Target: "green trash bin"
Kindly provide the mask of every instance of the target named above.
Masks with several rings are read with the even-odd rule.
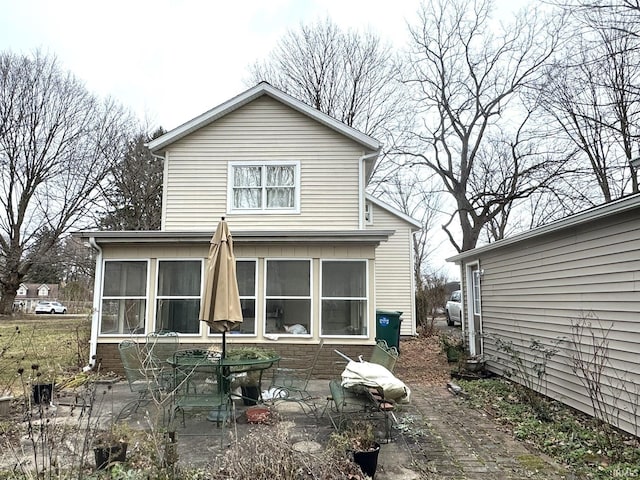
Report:
[[[400,335],[400,325],[402,321],[400,317],[403,312],[399,311],[394,311],[376,310],[376,340],[386,340],[388,347],[395,346],[400,351],[399,347]]]

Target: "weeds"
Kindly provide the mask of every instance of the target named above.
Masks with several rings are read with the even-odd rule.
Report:
[[[633,436],[616,431],[615,437],[606,440],[616,442],[611,446],[618,454],[612,456],[612,451],[601,448],[605,434],[601,428],[601,423],[592,417],[572,409],[560,403],[539,395],[538,402],[546,405],[548,420],[544,422],[538,421],[536,408],[529,403],[529,396],[523,397],[521,387],[505,379],[486,379],[473,381],[460,380],[460,384],[468,395],[464,399],[475,407],[489,412],[499,422],[510,426],[516,438],[531,444],[541,451],[551,456],[561,463],[568,465],[580,478],[602,480],[635,478],[640,476],[640,451]]]
[[[573,373],[577,376],[584,387],[592,406],[594,418],[599,425],[602,434],[599,438],[599,448],[615,458],[625,456],[618,441],[619,433],[614,425],[620,425],[626,413],[627,420],[632,426],[636,434],[636,446],[640,445],[640,440],[637,436],[639,430],[638,407],[640,388],[632,379],[627,378],[612,366],[610,357],[609,338],[613,325],[604,326],[595,314],[589,313],[571,321],[572,333],[569,341]]]
[[[550,346],[546,345],[536,338],[530,338],[527,350],[522,347],[514,345],[511,340],[508,341],[497,335],[493,335],[497,351],[506,357],[499,356],[495,359],[503,365],[503,375],[507,378],[513,378],[524,387],[520,393],[534,409],[537,418],[544,421],[548,420],[548,414],[546,402],[540,402],[539,393],[545,394],[547,383],[547,365],[549,361],[559,350],[558,346],[563,340],[554,340]]]

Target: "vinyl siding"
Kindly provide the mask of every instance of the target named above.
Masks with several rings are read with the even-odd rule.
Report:
[[[163,230],[169,231],[214,229],[220,216],[226,216],[236,229],[262,229],[323,230],[330,224],[332,229],[358,229],[359,157],[364,154],[360,145],[269,97],[264,96],[202,128],[170,146],[166,156],[166,180],[164,190]],[[248,215],[227,213],[227,180],[228,164],[232,161],[300,161],[300,214],[270,214]]]
[[[411,235],[411,227],[406,221],[372,203],[373,223],[368,228],[391,230],[396,230],[388,241],[380,244],[376,251],[376,308],[382,310],[403,311],[400,335],[415,335],[414,283],[413,278]]]
[[[520,347],[524,359],[530,353],[529,342],[536,338],[548,347],[560,340],[558,353],[549,360],[547,371],[547,394],[573,407],[592,414],[591,402],[579,377],[572,369],[575,348],[572,342],[572,319],[589,319],[596,337],[602,338],[606,329],[609,361],[602,378],[609,408],[619,427],[632,433],[640,424],[640,420],[631,413],[640,399],[640,373],[638,369],[640,344],[640,217],[638,210],[621,214],[617,214],[574,228],[555,232],[480,254],[480,268],[484,270],[481,282],[482,315],[485,353],[493,370],[501,371],[505,355],[495,348],[495,335]],[[590,345],[591,331],[585,331],[585,348]],[[478,259],[469,257],[467,263]]]

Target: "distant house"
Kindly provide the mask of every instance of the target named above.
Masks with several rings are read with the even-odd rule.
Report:
[[[219,336],[198,320],[209,242],[221,217],[226,217],[234,242],[244,322],[227,337],[230,344],[262,344],[289,357],[292,352],[320,342],[331,345],[321,363],[333,365],[335,347],[350,355],[367,354],[376,339],[376,309],[402,311],[401,335],[415,335],[412,233],[420,228],[420,223],[365,192],[382,145],[376,140],[324,114],[263,82],[149,143],[152,153],[165,159],[161,231],[87,231],[77,234],[98,250],[91,353],[102,359],[103,368],[119,369],[117,343],[132,335],[143,341],[145,334],[161,329],[179,332],[181,345],[208,345],[221,341]],[[300,324],[307,333],[294,335],[285,331],[284,324]]]
[[[32,312],[38,302],[44,300],[57,300],[59,292],[59,284],[26,283],[21,283],[17,291],[14,303],[14,311]]]
[[[590,398],[581,381],[582,373],[572,368],[580,352],[583,361],[593,362],[594,342],[607,355],[598,382],[602,395],[602,405],[612,422],[622,429],[636,434],[640,425],[637,409],[640,399],[640,250],[640,196],[636,194],[589,210],[522,234],[465,252],[448,259],[460,265],[464,306],[463,331],[471,354],[484,354],[492,371],[501,372],[507,359],[498,339],[512,346],[525,362],[534,362],[534,350],[530,348],[533,339],[546,348],[554,348],[554,343],[560,340],[558,352],[548,360],[546,394],[582,411],[593,414]],[[583,326],[581,339],[579,325]]]

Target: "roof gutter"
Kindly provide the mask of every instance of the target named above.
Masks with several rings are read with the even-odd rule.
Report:
[[[538,237],[566,229],[571,228],[609,216],[613,214],[619,214],[640,208],[640,194],[636,194],[608,203],[604,204],[536,228],[508,238],[497,241],[493,243],[462,252],[454,256],[447,258],[446,261],[458,263],[470,257],[474,257],[480,254]]]

